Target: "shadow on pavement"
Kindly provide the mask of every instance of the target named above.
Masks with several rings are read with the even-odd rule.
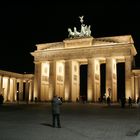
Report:
[[[41,125],[45,126],[54,127],[50,124],[46,123],[41,123]]]

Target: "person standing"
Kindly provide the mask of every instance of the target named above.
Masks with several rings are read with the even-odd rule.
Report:
[[[61,128],[60,119],[60,105],[62,104],[62,100],[61,102],[60,98],[56,97],[58,96],[56,95],[55,94],[52,100],[52,115],[53,121],[52,119],[53,123],[52,121],[52,126],[55,127],[56,120],[57,120],[57,124],[58,128]]]
[[[140,100],[139,96],[138,98],[137,96],[137,102],[136,100],[137,104],[138,104]]]
[[[108,106],[110,106],[111,100],[109,96],[107,98],[107,102]]]
[[[132,108],[132,100],[130,96],[128,100],[129,106],[129,108]]]
[[[126,100],[124,96],[121,98],[121,107],[124,108],[125,108],[125,106]]]

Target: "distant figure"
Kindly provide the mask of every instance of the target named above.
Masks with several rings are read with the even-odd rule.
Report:
[[[98,99],[99,104],[100,103],[102,102],[102,101],[100,97]]]
[[[138,96],[136,103],[137,101],[137,105],[139,103],[140,99]]]
[[[121,107],[124,108],[125,106],[126,101],[125,97],[122,97],[121,100]]]
[[[109,107],[111,102],[109,95],[107,98],[107,103]]]
[[[79,102],[78,96],[76,99],[76,102]]]
[[[37,103],[37,97],[35,97],[35,103]]]
[[[129,108],[132,108],[132,100],[129,96],[128,102],[129,104]]]
[[[60,119],[60,105],[62,104],[62,100],[61,102],[60,98],[56,97],[58,96],[56,95],[55,94],[52,100],[52,111],[53,123],[52,121],[53,125],[52,123],[53,127],[55,127],[55,123],[57,119],[57,124],[58,128],[61,128]]]
[[[102,99],[103,103],[106,103],[106,96],[104,94],[102,98],[104,99]]]

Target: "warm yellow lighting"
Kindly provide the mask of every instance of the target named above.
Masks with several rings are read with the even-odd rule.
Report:
[[[49,69],[50,66],[48,62],[43,62],[42,65],[42,76],[49,76],[49,71],[50,67]]]

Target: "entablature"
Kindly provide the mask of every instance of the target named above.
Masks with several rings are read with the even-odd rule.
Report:
[[[95,57],[110,57],[123,56],[134,55],[132,51],[132,44],[127,44],[123,45],[118,45],[97,47],[93,47],[77,48],[66,49],[56,50],[40,51],[32,53],[35,59],[33,60],[38,61],[43,61],[58,60],[65,59],[63,60],[74,59],[81,59]]]

